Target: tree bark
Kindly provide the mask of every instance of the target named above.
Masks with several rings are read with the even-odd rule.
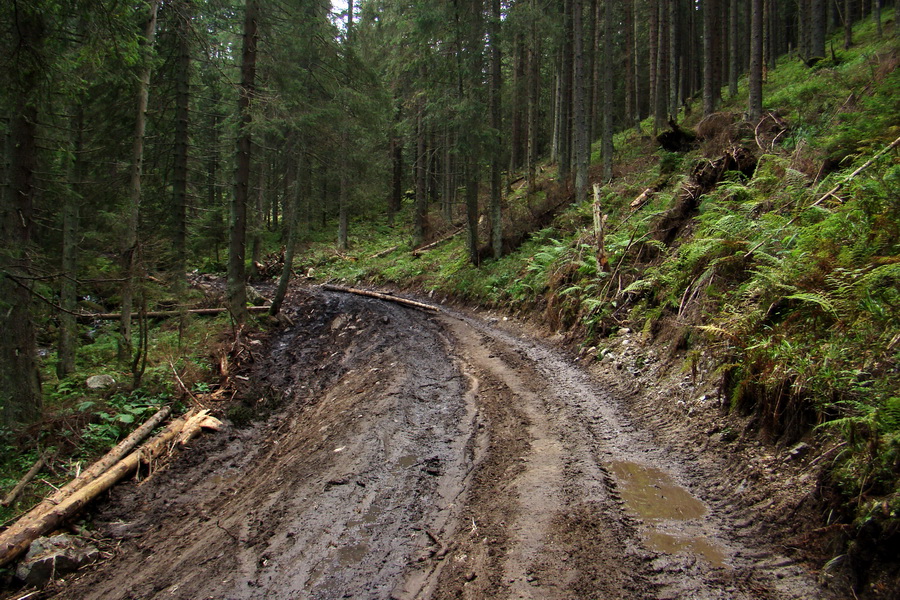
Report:
[[[604,181],[612,180],[613,150],[613,117],[614,113],[613,80],[613,27],[612,0],[602,0],[603,4],[603,67],[602,82],[603,96],[603,115],[601,141],[601,149]]]
[[[175,86],[175,124],[173,182],[173,207],[176,219],[173,241],[174,258],[175,290],[180,293],[186,289],[187,246],[187,228],[189,139],[191,54],[190,38],[192,34],[191,21],[193,14],[193,0],[181,0],[176,6],[178,10],[176,31],[178,42],[178,55],[176,63]]]
[[[77,290],[76,281],[77,275],[79,211],[82,198],[80,193],[84,172],[84,109],[79,100],[70,121],[74,138],[72,145],[72,155],[69,166],[69,186],[63,202],[62,252],[61,263],[60,305],[64,310],[60,316],[56,371],[58,379],[63,379],[75,371],[75,353],[77,345],[77,322],[73,314],[77,307]]]
[[[152,64],[151,60],[155,39],[159,0],[151,0],[148,18],[145,26],[142,43],[143,49],[143,64],[139,73],[137,105],[132,151],[132,160],[130,174],[129,199],[126,230],[124,240],[123,255],[124,284],[122,290],[122,304],[120,329],[119,360],[124,361],[129,360],[133,349],[131,319],[139,259],[139,246],[138,233],[142,195],[142,182],[144,151],[144,141]]]
[[[229,254],[227,284],[227,300],[232,316],[239,325],[244,323],[249,315],[246,306],[246,269],[245,262],[247,215],[251,166],[252,135],[251,128],[253,118],[251,110],[255,86],[258,37],[259,0],[248,0],[245,9],[241,70],[241,77],[238,102],[239,130],[237,143],[234,188],[231,203],[231,223],[229,237]]]
[[[501,186],[502,152],[502,121],[501,110],[502,70],[500,43],[501,26],[501,0],[491,0],[490,40],[491,48],[490,124],[494,141],[494,147],[491,153],[491,179],[490,202],[491,228],[491,246],[494,259],[499,259],[502,255],[502,210],[501,206],[502,194]]]
[[[579,203],[587,197],[588,189],[588,169],[590,141],[588,137],[588,125],[586,116],[585,97],[584,36],[583,18],[584,8],[582,0],[571,0],[572,11],[573,67],[573,82],[572,86],[573,102],[573,126],[575,181],[575,202]]]
[[[749,82],[748,117],[750,122],[755,124],[760,118],[762,111],[763,46],[763,0],[751,0],[751,32],[750,55]]]
[[[0,397],[2,401],[2,423],[8,427],[32,422],[41,417],[42,398],[36,351],[35,331],[30,310],[31,298],[29,289],[15,279],[15,275],[28,275],[31,265],[29,248],[34,226],[34,198],[36,193],[38,101],[43,62],[45,22],[39,10],[23,5],[17,13],[14,31],[17,54],[14,58],[17,67],[12,75],[14,111],[10,125],[9,185],[0,205]]]

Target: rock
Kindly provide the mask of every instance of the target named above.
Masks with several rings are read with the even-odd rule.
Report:
[[[51,537],[43,537],[36,540],[32,543],[25,558],[18,566],[16,570],[16,576],[28,585],[40,587],[46,584],[53,579],[72,572],[99,559],[101,554],[98,549],[72,536],[63,534]]]
[[[109,375],[105,374],[103,375],[97,375],[89,377],[86,381],[86,386],[92,390],[100,390],[112,387],[116,385],[115,379]]]

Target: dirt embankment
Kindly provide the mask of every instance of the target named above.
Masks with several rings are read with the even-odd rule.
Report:
[[[489,322],[451,311],[435,316],[374,299],[311,290],[299,292],[289,313],[296,325],[268,337],[259,351],[244,403],[271,413],[263,420],[206,438],[142,483],[119,486],[93,516],[93,524],[112,541],[114,558],[52,589],[59,598],[395,599],[494,598],[796,598],[829,597],[804,567],[775,547],[764,531],[742,522],[750,517],[727,475],[725,457],[714,458],[720,439],[692,451],[676,441],[684,434],[666,424],[630,390],[622,394],[565,355],[501,322]]]

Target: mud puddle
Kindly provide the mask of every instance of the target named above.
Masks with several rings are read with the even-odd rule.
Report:
[[[667,527],[688,521],[698,521],[707,515],[708,509],[703,503],[674,481],[668,473],[655,467],[626,461],[617,461],[609,465],[610,470],[616,477],[619,489],[626,508],[636,514],[644,523],[643,535],[652,550],[669,554],[687,553],[701,557],[715,567],[726,567],[725,550],[703,537],[693,537],[667,532]]]
[[[115,548],[113,559],[52,589],[59,598],[105,599],[288,599],[434,600],[472,598],[567,600],[586,598],[662,599],[679,598],[792,599],[826,596],[812,576],[767,550],[772,562],[764,568],[749,556],[760,556],[757,545],[731,537],[729,517],[694,494],[684,461],[666,452],[640,423],[632,421],[615,397],[569,357],[536,340],[505,331],[486,321],[448,310],[439,317],[393,304],[344,294],[302,290],[294,294],[289,315],[296,324],[266,339],[244,393],[248,401],[271,404],[271,417],[206,438],[143,483],[118,486],[92,516],[92,527]]]

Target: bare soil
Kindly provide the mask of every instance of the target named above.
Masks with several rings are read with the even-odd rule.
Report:
[[[102,534],[111,558],[44,591],[43,597],[98,599],[260,599],[639,598],[686,598],[787,599],[839,597],[821,584],[828,579],[810,570],[802,552],[785,543],[790,519],[802,519],[804,468],[797,453],[774,457],[768,447],[733,438],[714,398],[696,401],[697,381],[680,387],[684,373],[666,373],[650,348],[638,350],[639,340],[621,336],[605,358],[586,360],[530,334],[520,323],[446,309],[439,316],[370,298],[310,289],[296,292],[287,312],[295,324],[251,342],[255,361],[243,394],[245,409],[263,417],[202,438],[142,481],[118,486],[92,514],[90,528]],[[777,475],[765,473],[780,464],[799,482],[786,489]],[[673,389],[645,387],[656,380]]]

